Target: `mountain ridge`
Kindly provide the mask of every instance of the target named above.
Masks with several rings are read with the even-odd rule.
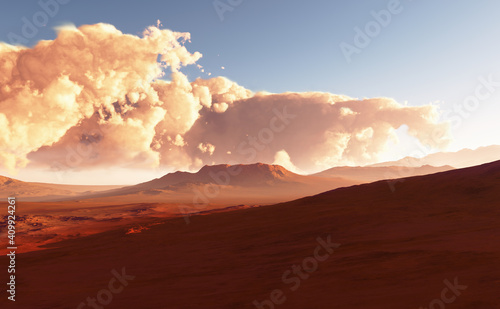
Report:
[[[473,149],[466,148],[453,152],[438,152],[427,155],[421,158],[417,158],[408,156],[399,160],[383,162],[369,165],[367,165],[373,167],[394,166],[407,166],[416,167],[426,165],[438,166],[449,165],[457,168],[461,168],[480,165],[484,163],[488,163],[500,159],[500,145],[492,145],[488,146],[484,146]]]

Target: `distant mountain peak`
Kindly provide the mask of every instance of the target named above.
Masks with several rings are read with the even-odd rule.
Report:
[[[261,163],[254,163],[252,164],[241,164],[231,165],[227,164],[211,165],[206,165],[201,168],[196,174],[201,175],[208,173],[215,173],[223,171],[227,171],[231,176],[235,173],[242,173],[249,176],[254,175],[267,175],[279,178],[290,177],[298,174],[291,172],[282,166],[278,165]]]
[[[451,166],[455,168],[461,168],[474,166],[495,161],[500,158],[500,145],[491,145],[489,146],[485,146],[474,149],[465,148],[455,152],[438,152],[430,154],[421,158],[408,157],[395,161],[385,162],[369,165],[374,167],[391,166],[405,166],[416,167],[425,165],[438,166]]]
[[[279,165],[273,165],[261,163],[255,163],[251,164],[240,164],[232,165],[228,164],[206,165],[202,167],[199,171],[194,173],[188,172],[176,172],[167,174],[162,177],[143,184],[137,185],[141,187],[145,185],[159,188],[172,185],[194,183],[194,184],[207,183],[222,183],[232,185],[255,186],[268,185],[272,183],[287,181],[294,181],[298,178],[304,177],[289,171],[285,168]]]

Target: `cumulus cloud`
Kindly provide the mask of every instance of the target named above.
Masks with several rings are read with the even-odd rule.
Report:
[[[274,164],[282,166],[288,170],[295,173],[302,173],[292,162],[290,157],[286,151],[285,150],[281,150],[276,153],[274,157],[274,160],[272,164]]]
[[[185,149],[187,157],[193,157],[198,154],[188,146],[193,142],[202,141],[215,145],[215,152],[210,158],[200,157],[205,163],[216,162],[239,162],[243,163],[260,162],[272,163],[279,159],[284,162],[290,159],[299,170],[314,171],[338,165],[355,164],[365,164],[377,161],[379,154],[387,150],[386,146],[396,128],[407,124],[410,134],[429,147],[442,148],[448,143],[448,124],[436,122],[439,115],[435,106],[430,105],[415,107],[404,106],[389,98],[381,98],[357,100],[344,96],[338,96],[327,93],[284,93],[282,94],[257,94],[247,99],[236,101],[224,114],[215,111],[203,110],[198,120],[184,137],[188,145]]]
[[[140,36],[124,34],[111,25],[97,24],[78,27],[59,27],[57,39],[50,41],[42,41],[32,48],[20,47],[0,43],[0,167],[14,170],[28,165],[49,167],[57,169],[77,169],[114,166],[125,167],[168,167],[172,169],[196,169],[205,164],[267,162],[281,161],[298,170],[310,171],[342,164],[360,164],[374,162],[383,151],[394,129],[407,124],[409,133],[428,146],[439,148],[448,142],[447,124],[438,123],[438,110],[430,105],[415,107],[404,106],[388,98],[358,99],[327,93],[255,93],[224,77],[191,81],[180,71],[183,66],[195,64],[203,55],[188,51],[184,44],[190,40],[190,34],[170,31],[152,25]],[[172,72],[168,81],[161,79],[167,67]]]
[[[209,143],[201,143],[198,145],[198,149],[203,153],[209,153],[211,155],[213,154],[215,150],[215,146]]]

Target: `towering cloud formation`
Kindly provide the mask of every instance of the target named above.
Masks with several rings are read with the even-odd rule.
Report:
[[[107,166],[136,167],[168,166],[174,169],[196,169],[205,164],[260,162],[272,163],[275,159],[284,160],[302,170],[314,170],[339,164],[372,162],[384,148],[393,129],[404,124],[408,125],[410,134],[433,147],[443,146],[447,141],[447,125],[437,123],[437,112],[434,106],[407,107],[385,98],[359,100],[327,93],[286,93],[280,94],[254,93],[223,77],[189,82],[186,76],[179,71],[182,66],[195,64],[202,54],[188,52],[183,44],[191,38],[189,34],[151,27],[145,30],[142,37],[124,34],[110,24],[58,28],[58,37],[52,41],[42,41],[32,48],[18,47],[0,43],[0,166],[14,170],[29,164],[47,166],[57,169],[72,169]],[[172,72],[169,82],[159,79],[168,66]]]

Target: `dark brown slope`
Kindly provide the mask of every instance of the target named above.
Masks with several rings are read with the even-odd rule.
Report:
[[[104,308],[254,308],[252,301],[268,299],[271,292],[277,288],[283,291],[287,301],[274,308],[428,308],[430,303],[444,295],[453,301],[444,308],[500,308],[500,224],[500,161],[476,167],[405,179],[395,184],[393,192],[386,181],[340,189],[279,205],[192,217],[188,226],[182,218],[167,220],[137,234],[125,234],[126,230],[118,230],[58,244],[60,248],[18,255],[19,279],[17,308],[76,308],[80,302],[106,288],[112,276],[111,270],[124,268],[136,278]],[[292,285],[282,282],[282,274],[312,255],[317,245],[316,238],[328,236],[341,246],[293,291]],[[448,291],[442,292],[446,286],[444,280],[453,281],[468,287],[456,298]],[[4,291],[0,306],[6,302]],[[0,262],[6,266],[6,259],[2,256]]]

